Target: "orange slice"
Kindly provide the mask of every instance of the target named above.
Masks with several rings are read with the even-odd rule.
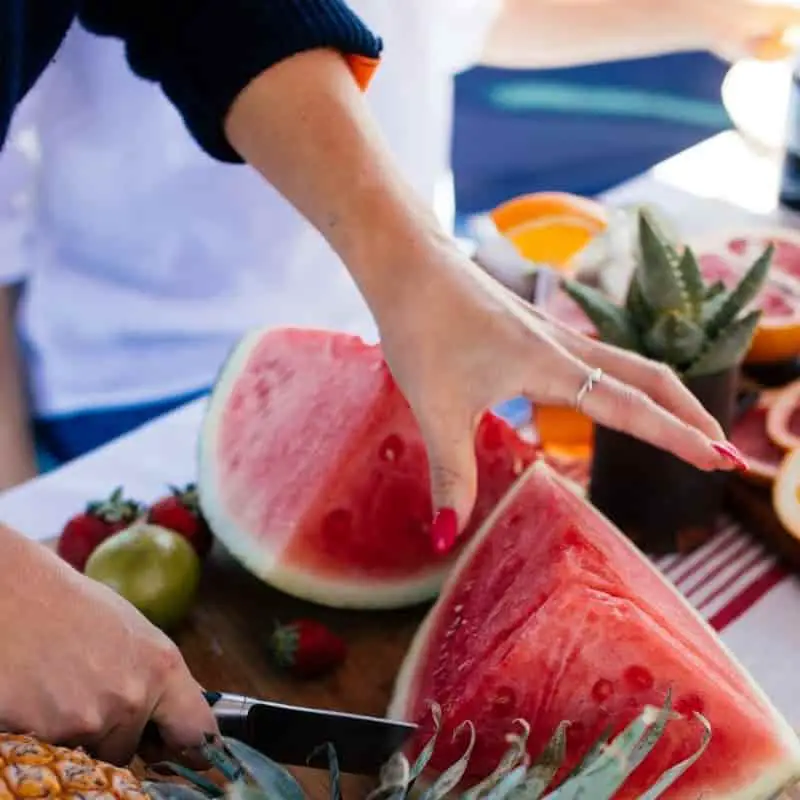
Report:
[[[602,229],[599,225],[575,216],[546,217],[521,224],[506,231],[505,236],[512,242],[523,257],[532,261],[544,263],[559,268],[567,267],[571,259],[587,245]]]
[[[498,231],[503,233],[533,220],[549,217],[569,216],[579,218],[590,224],[598,226],[601,231],[608,222],[607,208],[597,201],[567,192],[545,191],[522,195],[512,198],[496,207],[489,215]]]

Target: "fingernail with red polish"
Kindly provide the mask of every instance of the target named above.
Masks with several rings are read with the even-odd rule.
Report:
[[[454,510],[450,508],[444,508],[437,511],[434,517],[431,531],[431,535],[433,546],[436,552],[441,555],[445,554],[451,550],[457,537],[458,531],[458,521],[457,516]]]
[[[719,454],[735,465],[736,468],[742,471],[748,471],[748,466],[746,460],[739,450],[735,446],[728,442],[712,442],[713,449]]]

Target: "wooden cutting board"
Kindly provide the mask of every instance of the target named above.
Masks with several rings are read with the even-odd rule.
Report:
[[[175,637],[194,675],[206,689],[235,692],[255,697],[276,699],[289,703],[383,716],[389,703],[395,676],[412,637],[424,615],[426,607],[398,612],[360,612],[325,609],[290,598],[261,584],[223,552],[215,552],[207,563],[196,607],[187,623]],[[325,623],[348,642],[347,662],[334,674],[322,680],[302,680],[291,678],[272,666],[266,654],[266,642],[276,620],[287,621],[296,617],[310,617]],[[326,774],[316,770],[294,770],[313,800],[326,800],[330,797]],[[345,781],[345,797],[361,798],[375,785],[373,780],[350,778]]]

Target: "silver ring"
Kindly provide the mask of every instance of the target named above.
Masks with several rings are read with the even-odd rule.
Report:
[[[580,410],[581,405],[586,396],[595,386],[601,379],[603,375],[603,370],[599,368],[596,368],[589,373],[584,382],[578,390],[575,402],[575,406],[576,410]]]

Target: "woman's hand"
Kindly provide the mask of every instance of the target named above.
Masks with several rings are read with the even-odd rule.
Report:
[[[107,761],[125,764],[134,753],[144,727],[150,718],[157,723],[167,748],[178,751],[200,745],[204,734],[218,732],[214,717],[175,645],[127,602],[106,587],[81,575],[40,544],[28,540],[0,525],[0,550],[4,572],[0,608],[2,623],[3,656],[0,660],[0,728],[5,731],[32,732],[53,743],[85,746]]]
[[[723,430],[669,368],[645,358],[584,337],[552,321],[517,299],[462,255],[448,242],[442,239],[427,250],[425,269],[414,269],[417,279],[412,292],[385,309],[380,321],[382,343],[388,363],[410,403],[421,426],[429,453],[434,504],[440,512],[433,532],[436,549],[447,550],[470,516],[476,492],[475,429],[479,415],[494,404],[522,395],[537,403],[573,406],[593,369],[602,368],[603,376],[584,396],[580,409],[602,425],[625,432],[670,452],[704,470],[731,469],[736,465],[736,451],[726,456]]]

